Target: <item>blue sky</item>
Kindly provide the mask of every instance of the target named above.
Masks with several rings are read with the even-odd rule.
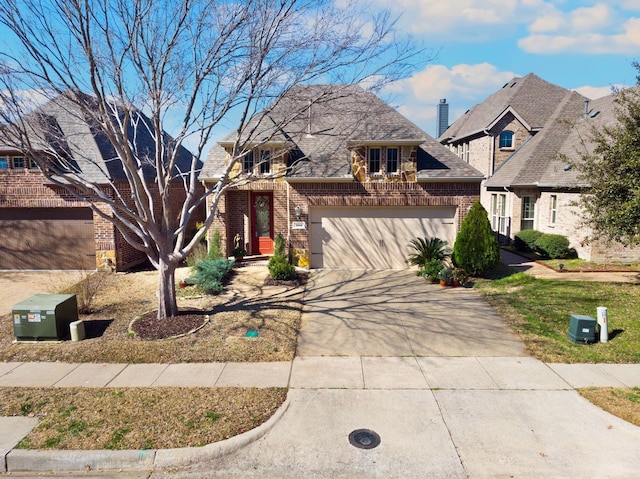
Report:
[[[631,63],[640,59],[640,0],[578,1],[548,0],[392,0],[372,0],[380,7],[401,15],[399,28],[411,34],[436,56],[422,69],[397,84],[385,95],[400,111],[428,133],[435,137],[436,105],[442,97],[450,104],[450,123],[475,104],[479,103],[513,77],[534,73],[546,80],[594,99],[610,93],[612,86],[630,86],[636,84],[636,72]]]

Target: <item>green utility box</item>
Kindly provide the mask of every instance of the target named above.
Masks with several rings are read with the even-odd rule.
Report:
[[[14,333],[18,341],[60,340],[69,337],[70,331],[70,323],[78,320],[78,312],[76,294],[37,294],[13,306],[13,319]]]
[[[569,338],[575,343],[587,344],[596,342],[596,328],[597,322],[595,318],[589,316],[579,315],[571,315],[569,329],[567,334]]]

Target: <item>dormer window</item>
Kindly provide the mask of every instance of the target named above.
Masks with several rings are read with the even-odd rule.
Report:
[[[253,173],[255,165],[254,160],[254,156],[253,151],[248,151],[243,157],[243,172],[251,174]]]
[[[386,163],[386,174],[394,174],[398,172],[399,166],[399,153],[398,148],[387,148]]]
[[[381,174],[381,148],[377,148],[371,147],[369,149],[368,162],[367,166],[369,174]]]
[[[513,148],[513,132],[511,131],[506,130],[502,132],[501,132],[499,140],[499,148],[504,149],[509,149]]]
[[[267,175],[271,173],[271,150],[260,150],[260,169],[259,167],[260,174]]]

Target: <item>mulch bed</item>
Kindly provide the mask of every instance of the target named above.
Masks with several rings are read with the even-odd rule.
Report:
[[[290,280],[277,280],[268,275],[264,282],[264,285],[269,286],[280,286],[297,287],[305,285],[308,279],[309,273],[307,272],[297,272],[296,277]]]
[[[178,316],[170,317],[165,320],[157,320],[157,311],[148,312],[133,322],[131,328],[141,340],[156,340],[169,338],[185,334],[203,325],[207,320],[207,312],[190,310],[190,311],[181,311]]]

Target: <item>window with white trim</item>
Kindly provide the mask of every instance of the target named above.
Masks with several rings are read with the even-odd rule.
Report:
[[[491,221],[492,229],[504,235],[507,235],[507,224],[508,224],[506,212],[506,194],[491,194]]]
[[[499,148],[504,149],[508,149],[513,148],[513,135],[514,135],[512,131],[504,130],[506,131],[504,131],[500,133],[499,142]]]
[[[260,174],[264,174],[267,175],[271,173],[271,150],[260,150]]]
[[[386,174],[394,174],[398,173],[399,165],[399,149],[395,147],[391,148],[387,148],[386,163]]]
[[[522,205],[521,230],[534,229],[535,209],[535,204],[536,198],[533,196],[524,196],[522,199]]]
[[[375,147],[370,147],[368,153],[367,170],[369,174],[381,174],[381,148]]]
[[[557,218],[557,195],[551,195],[550,200],[550,224],[556,224]]]
[[[243,157],[243,172],[248,173],[253,173],[255,165],[254,160],[254,155],[253,151],[248,151]]]

